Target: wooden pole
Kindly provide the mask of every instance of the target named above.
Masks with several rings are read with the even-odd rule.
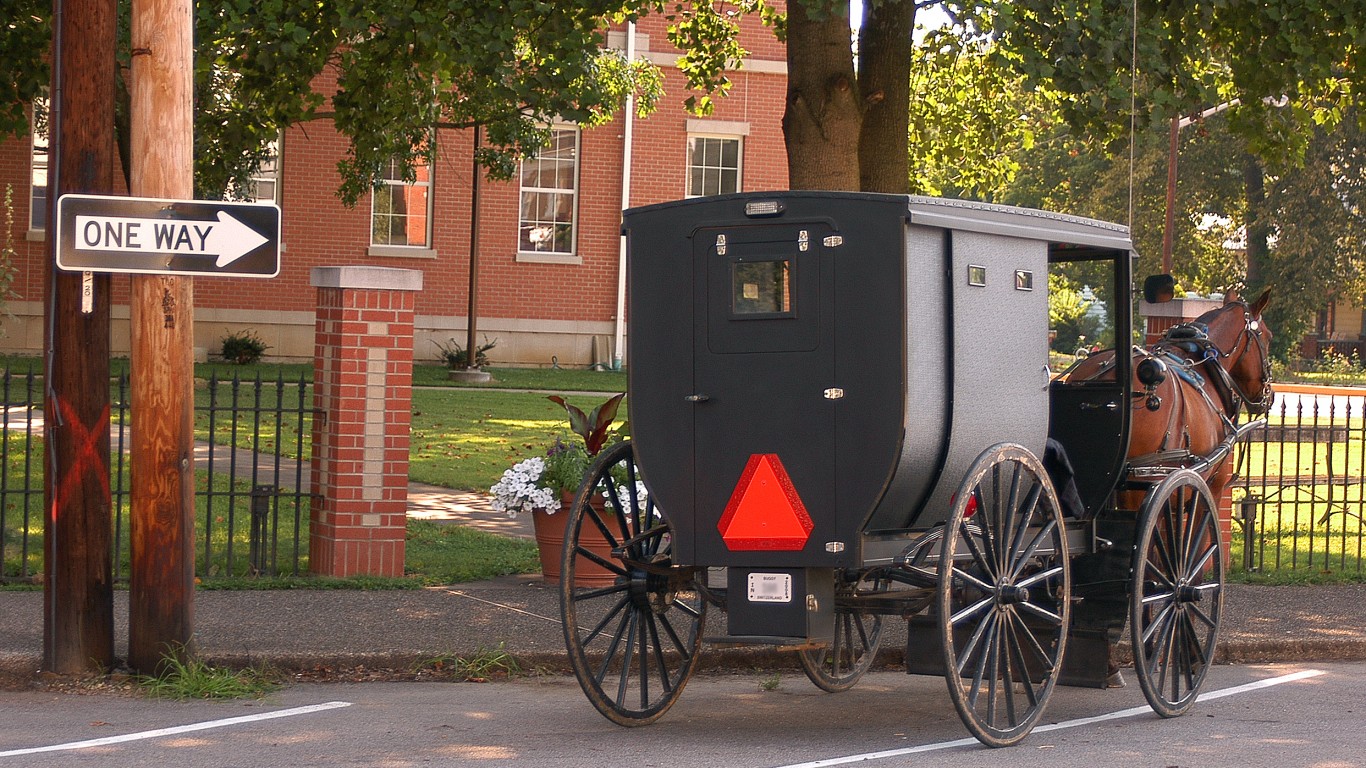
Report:
[[[1178,174],[1180,116],[1172,118],[1169,137],[1169,157],[1163,242],[1162,249],[1162,274],[1171,274],[1173,265],[1175,202]]]
[[[56,200],[63,193],[111,194],[114,190],[114,76],[116,37],[116,3],[112,0],[58,0],[54,3],[53,77],[50,89],[47,278],[45,341],[45,479],[44,638],[43,669],[60,674],[90,673],[113,666],[114,640],[111,541],[109,353],[110,349],[109,275],[61,272],[55,268]]]
[[[133,276],[131,296],[131,537],[129,666],[151,674],[167,653],[181,657],[193,653],[194,557],[193,540],[193,282],[186,276]],[[193,198],[192,143],[192,0],[133,0],[131,20],[131,195],[142,197],[184,199]]]

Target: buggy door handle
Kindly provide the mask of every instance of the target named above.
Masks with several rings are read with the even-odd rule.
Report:
[[[685,396],[685,401],[692,403],[700,403],[708,401],[711,398],[707,395],[698,393]]]

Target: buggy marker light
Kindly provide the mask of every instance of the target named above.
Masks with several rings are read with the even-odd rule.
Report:
[[[781,202],[773,200],[759,200],[746,202],[745,207],[745,215],[749,217],[769,217],[781,215],[785,211],[785,207]]]

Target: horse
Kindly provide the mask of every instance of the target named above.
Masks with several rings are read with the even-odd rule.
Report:
[[[1189,466],[1206,457],[1219,457],[1201,472],[1217,501],[1232,478],[1233,466],[1228,441],[1244,408],[1251,415],[1265,414],[1271,407],[1274,395],[1270,379],[1270,343],[1273,335],[1261,317],[1271,297],[1269,288],[1251,305],[1230,293],[1224,305],[1169,329],[1161,340],[1147,348],[1133,347],[1134,398],[1128,455],[1129,466]],[[1064,375],[1068,381],[1113,380],[1115,373],[1115,350],[1103,350],[1080,361]]]

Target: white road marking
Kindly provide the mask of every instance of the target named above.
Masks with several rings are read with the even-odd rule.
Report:
[[[103,738],[39,747],[4,751],[0,751],[0,758],[27,755],[39,753],[74,750],[148,739],[286,717],[308,714],[351,706],[350,702],[335,701],[283,710],[204,722]]]
[[[782,766],[778,768],[822,768],[846,764],[976,745],[979,743],[974,737],[897,749],[831,758]],[[1205,701],[1249,692],[1281,684],[1293,682],[1325,674],[1322,670],[1312,669],[1200,694],[1198,701]],[[1147,705],[1117,711],[1105,714],[1038,726],[1032,730],[1036,733],[1066,729],[1107,721],[1132,717],[1153,712]]]

